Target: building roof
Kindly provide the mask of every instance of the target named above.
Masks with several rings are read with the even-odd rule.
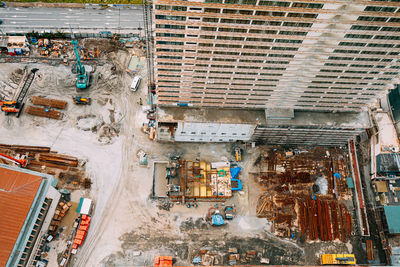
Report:
[[[205,108],[196,108],[174,107],[158,107],[157,113],[158,121],[163,122],[191,122],[214,123],[241,124],[265,124],[265,110],[249,110],[227,109]]]
[[[302,127],[356,129],[362,129],[371,127],[369,116],[367,112],[359,112],[355,113],[347,112],[336,113],[328,112],[306,111],[294,111],[294,118],[288,118],[293,115],[289,115],[287,119],[267,119],[266,113],[264,109],[260,110],[252,109],[227,109],[205,108],[177,107],[158,107],[157,114],[157,120],[160,122],[197,122],[216,123],[249,124],[265,125],[273,127]]]
[[[381,153],[376,156],[376,171],[378,174],[385,175],[399,175],[400,173],[400,153]]]
[[[389,233],[394,234],[399,234],[400,232],[400,206],[384,206],[384,209],[388,227],[389,231]]]
[[[0,235],[0,266],[5,266],[9,258],[31,208],[33,202],[42,182],[42,177],[10,169],[0,166]]]

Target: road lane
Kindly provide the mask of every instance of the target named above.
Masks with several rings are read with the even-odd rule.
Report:
[[[114,8],[100,9],[87,8],[83,9],[57,8],[41,8],[43,7],[21,8],[10,7],[4,8],[0,8],[0,17],[3,21],[0,28],[4,33],[13,33],[30,32],[34,30],[40,32],[59,31],[70,32],[70,26],[75,33],[97,33],[100,31],[107,31],[123,33],[137,33],[137,29],[143,27],[143,17],[142,8],[139,6],[134,9],[129,8],[119,9]]]

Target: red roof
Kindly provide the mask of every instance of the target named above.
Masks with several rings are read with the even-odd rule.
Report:
[[[0,245],[0,266],[5,266],[11,253],[23,225],[34,200],[40,185],[42,181],[42,177],[0,167]]]

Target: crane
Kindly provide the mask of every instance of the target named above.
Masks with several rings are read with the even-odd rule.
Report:
[[[77,61],[76,69],[78,77],[77,76],[77,81],[76,85],[78,89],[85,89],[88,87],[89,81],[88,73],[87,73],[83,64],[81,63],[78,51],[78,41],[76,40],[72,40],[72,44],[74,45],[74,49]]]
[[[39,69],[35,68],[33,69],[32,69],[24,83],[15,101],[0,101],[0,109],[7,115],[10,113],[16,113],[18,118],[19,117],[24,105],[24,100],[31,85],[34,79],[35,75],[35,74],[38,70]]]

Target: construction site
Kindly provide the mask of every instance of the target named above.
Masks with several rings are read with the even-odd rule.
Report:
[[[5,243],[0,256],[0,266],[174,266],[297,265],[400,265],[400,201],[399,127],[394,115],[397,107],[384,96],[394,82],[364,83],[360,90],[356,84],[306,90],[307,83],[326,82],[339,77],[314,75],[315,81],[306,82],[306,77],[323,67],[316,64],[300,73],[302,91],[285,95],[285,88],[295,87],[293,69],[269,69],[270,64],[284,65],[283,61],[256,60],[267,55],[243,53],[251,49],[280,50],[279,56],[293,55],[295,67],[318,41],[313,36],[298,53],[285,51],[303,44],[299,42],[265,48],[247,46],[248,42],[273,42],[265,39],[249,40],[263,27],[262,32],[274,40],[275,30],[293,29],[294,25],[258,22],[260,17],[279,16],[274,12],[295,12],[290,14],[310,14],[301,18],[291,15],[281,20],[308,20],[323,25],[331,23],[343,3],[310,6],[306,3],[268,4],[261,2],[227,0],[216,3],[183,1],[173,4],[166,0],[143,3],[143,27],[139,35],[110,32],[93,33],[97,37],[76,37],[73,31],[48,35],[33,33],[22,36],[2,36],[3,47],[0,56],[0,196],[7,201],[0,203],[0,211],[6,219],[0,222],[0,241]],[[214,61],[235,61],[233,68],[249,68],[248,73],[226,72],[227,64],[206,66],[207,57],[193,59],[195,53],[206,54]],[[341,78],[358,80],[370,74],[378,79],[392,78],[394,72],[378,74],[372,72]],[[280,34],[282,39],[292,40],[314,30],[319,34],[329,30],[309,26],[304,34]],[[349,16],[343,25],[355,23],[352,18],[372,11],[360,11],[361,1],[355,10],[348,8]],[[248,39],[217,39],[218,31],[239,33]],[[268,72],[285,76],[274,81],[258,78]],[[276,82],[278,90],[264,95],[262,87]],[[232,29],[213,30],[212,23],[233,24]],[[190,27],[197,27],[199,32],[213,31],[216,36],[200,37]],[[340,97],[326,104],[323,99],[339,92]],[[396,2],[378,2],[379,6],[400,7]],[[252,83],[253,71],[256,65],[263,66]],[[348,65],[347,71],[354,72],[357,67]],[[100,7],[114,11],[121,7]],[[324,59],[327,65],[336,59]],[[235,78],[247,80],[235,84]],[[375,51],[380,47],[365,45]],[[326,41],[333,36],[322,34]],[[389,67],[398,64],[378,63]],[[347,38],[336,34],[334,39]],[[251,10],[254,6],[265,11]],[[246,15],[249,23],[241,21]],[[307,27],[296,23],[296,28]],[[196,38],[204,40],[194,44]]]

